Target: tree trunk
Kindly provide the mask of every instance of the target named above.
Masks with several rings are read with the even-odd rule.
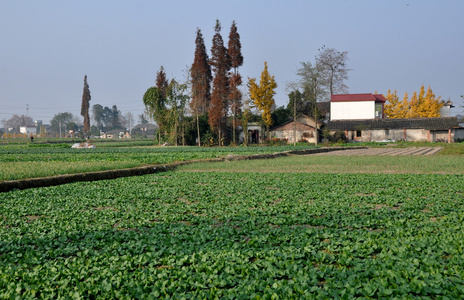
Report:
[[[294,141],[293,145],[296,146],[296,98],[295,96],[293,105],[294,111],[294,137]]]
[[[233,115],[233,143],[235,146],[236,142],[236,131],[235,126],[236,128],[235,123],[236,125],[235,118],[235,112]]]
[[[266,141],[266,139],[269,139],[270,132],[269,129],[269,125],[266,125],[266,135],[264,141]]]
[[[200,148],[201,144],[200,136],[199,121],[199,116],[198,113],[196,116],[197,130],[198,145]]]
[[[178,146],[178,124],[177,115],[176,118],[174,126],[175,126],[174,130],[174,134],[175,146]]]

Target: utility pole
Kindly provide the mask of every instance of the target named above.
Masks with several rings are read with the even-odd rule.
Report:
[[[295,95],[294,100],[293,108],[294,112],[293,110],[294,118],[294,141],[293,145],[296,146],[296,98],[297,98]]]
[[[62,137],[61,134],[61,119],[59,122],[59,137],[61,138]]]

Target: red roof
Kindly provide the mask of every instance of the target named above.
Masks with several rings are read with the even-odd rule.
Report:
[[[331,102],[339,102],[358,101],[374,101],[377,103],[382,103],[386,102],[386,98],[381,94],[364,93],[362,94],[344,94],[332,95],[331,98]]]

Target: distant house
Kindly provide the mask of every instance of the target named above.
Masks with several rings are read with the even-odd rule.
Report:
[[[147,123],[143,124],[139,124],[132,128],[131,133],[132,137],[147,138],[154,138],[156,133],[157,133],[158,127],[155,125],[151,123]]]
[[[338,132],[344,132],[347,142],[390,141],[452,142],[464,139],[464,128],[460,127],[457,118],[453,117],[430,118],[384,119],[384,106],[386,99],[382,94],[345,94],[343,95],[332,95],[330,105],[331,109],[330,116],[330,120],[327,125],[327,128],[331,134]],[[451,101],[447,101],[441,111],[445,115],[449,115],[450,108],[453,107]]]
[[[287,140],[289,144],[290,143],[301,141],[303,140],[312,143],[316,143],[316,130],[320,130],[322,123],[320,122],[316,122],[315,119],[304,114],[295,121],[291,121],[283,124],[272,129],[271,133],[271,137]]]
[[[26,134],[29,135],[36,135],[37,133],[37,126],[33,125],[30,125],[26,126],[21,126],[20,129],[20,133]]]
[[[330,105],[330,120],[336,120],[371,119],[382,119],[384,115],[384,105],[387,99],[381,94],[363,93],[365,94],[348,94],[332,95]]]
[[[348,142],[389,141],[412,141],[435,142],[452,142],[464,139],[464,129],[460,128],[456,117],[449,117],[445,118],[431,118],[409,119],[385,119],[363,120],[333,120],[328,123],[327,127],[332,134],[338,131],[344,132]]]
[[[248,145],[249,144],[258,144],[263,142],[265,138],[264,131],[265,133],[265,131],[263,127],[260,123],[256,122],[251,122],[247,124]],[[239,142],[242,144],[245,138],[245,135],[242,128],[240,133],[239,136]]]

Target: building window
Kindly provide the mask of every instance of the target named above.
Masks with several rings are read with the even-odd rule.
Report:
[[[357,130],[356,133],[356,137],[362,137],[362,133],[361,130]]]
[[[303,135],[301,135],[305,138],[310,138],[314,137],[313,132],[303,132]]]

